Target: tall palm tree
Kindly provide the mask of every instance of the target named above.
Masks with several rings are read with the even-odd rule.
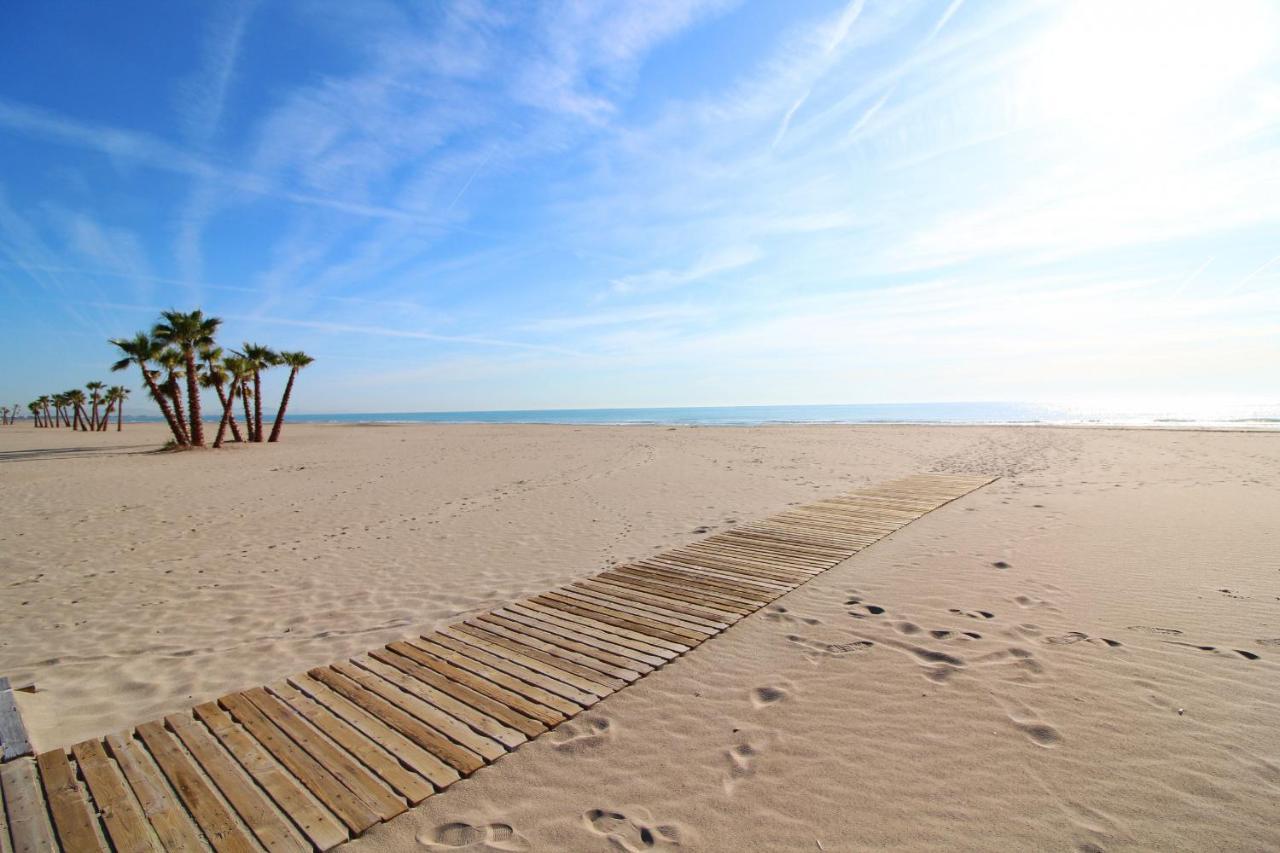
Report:
[[[43,426],[47,427],[51,426],[51,421],[49,409],[51,400],[48,395],[43,395],[34,402],[43,410],[44,418]]]
[[[185,358],[181,351],[173,347],[167,347],[162,349],[156,358],[157,364],[165,370],[166,375],[165,380],[161,387],[168,396],[173,406],[176,420],[181,428],[187,445],[191,445],[191,435],[186,413],[183,406],[180,379],[184,376]]]
[[[27,405],[28,410],[31,412],[34,426],[38,428],[45,426],[42,422],[40,410],[41,407],[39,401],[33,401]]]
[[[92,409],[92,414],[89,425],[89,429],[96,432],[98,428],[98,421],[99,407],[101,400],[101,393],[106,386],[103,382],[97,381],[86,382],[86,389],[90,394]]]
[[[314,358],[301,351],[281,351],[279,355],[279,364],[290,366],[290,374],[273,425],[268,442],[277,442],[279,437],[294,383],[299,371],[314,362]]]
[[[200,309],[186,313],[173,310],[161,312],[162,321],[154,326],[153,335],[163,343],[174,346],[184,359],[190,419],[190,435],[192,445],[200,447],[204,446],[204,442],[197,362],[197,353],[201,348],[214,346],[214,336],[222,321],[215,317],[205,317]]]
[[[119,348],[126,356],[112,365],[112,371],[121,371],[135,364],[141,369],[145,383],[152,396],[157,402],[174,436],[175,443],[184,447],[187,443],[184,432],[165,396],[155,381],[155,371],[150,370],[149,363],[157,357],[163,349],[162,345],[145,332],[138,332],[133,339],[111,339],[110,343]]]
[[[253,431],[252,442],[262,442],[262,416],[261,373],[267,369],[279,363],[279,355],[268,347],[259,344],[245,342],[239,355],[249,360],[252,366],[254,408]]]
[[[73,389],[65,393],[68,403],[72,407],[74,414],[74,429],[81,429],[88,430],[87,421],[87,417],[84,411],[84,406],[86,402],[86,397],[83,391],[79,389]]]
[[[200,349],[200,357],[203,364],[203,371],[201,375],[201,385],[214,388],[218,396],[223,414],[227,412],[229,401],[234,402],[234,394],[229,398],[225,391],[226,386],[231,377],[227,369],[222,348],[215,346],[207,346]],[[234,416],[234,410],[232,407],[229,424],[234,438],[238,443],[243,440]]]
[[[9,418],[10,409],[7,407],[0,407],[0,424],[7,425],[10,423]]]
[[[242,440],[235,428],[234,407],[238,396],[242,397],[245,406],[246,428],[252,430],[252,421],[249,415],[248,399],[241,394],[244,384],[252,374],[251,367],[246,359],[235,356],[223,359],[221,366],[225,376],[230,378],[230,383],[224,403],[223,414],[213,445],[214,448],[220,448],[223,443],[228,425],[235,431],[237,442]]]
[[[117,432],[122,431],[122,422],[124,402],[130,394],[130,389],[124,386],[112,386],[108,391],[108,393],[116,404],[117,426]],[[107,424],[104,417],[104,430]]]

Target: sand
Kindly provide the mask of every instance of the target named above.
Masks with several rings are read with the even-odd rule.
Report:
[[[148,453],[163,436],[155,426],[92,434],[0,427],[0,673],[36,686],[19,700],[39,749],[63,745],[342,657],[754,517],[849,488],[922,471],[988,472],[1002,480],[900,531],[583,715],[356,841],[352,849],[596,850],[1119,849],[1280,849],[1280,435],[1142,430],[895,426],[726,428],[480,426],[288,427],[284,443],[178,455]]]

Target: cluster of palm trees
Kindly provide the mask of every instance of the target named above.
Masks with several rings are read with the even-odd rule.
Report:
[[[86,384],[85,390],[75,389],[57,394],[45,395],[26,405],[36,427],[64,427],[87,431],[106,431],[114,410],[116,417],[117,432],[123,427],[123,403],[130,393],[129,389],[122,386],[107,387],[103,382],[94,381]],[[12,418],[16,419],[18,407],[14,406]]]
[[[173,435],[173,444],[180,448],[206,446],[200,388],[214,388],[221,406],[221,419],[212,447],[221,447],[229,429],[236,442],[260,442],[264,440],[261,376],[269,368],[284,365],[291,369],[267,442],[278,441],[297,373],[315,360],[303,352],[277,352],[261,344],[245,343],[239,351],[223,352],[214,339],[222,321],[197,310],[189,312],[165,311],[151,332],[138,332],[134,337],[109,340],[124,356],[112,365],[113,372],[139,366],[146,387],[160,409]],[[234,413],[237,399],[243,406],[245,428],[242,433]]]
[[[16,403],[12,408],[8,407],[0,407],[0,425],[10,425],[14,424],[19,416],[19,407]]]

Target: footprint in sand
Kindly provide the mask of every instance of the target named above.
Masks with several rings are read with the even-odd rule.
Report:
[[[751,700],[754,707],[758,709],[773,705],[788,698],[790,694],[789,690],[775,686],[763,686],[754,688],[751,692]]]
[[[1155,635],[1174,636],[1182,635],[1182,631],[1177,629],[1149,626],[1136,625],[1134,626],[1127,626],[1128,630]]]
[[[1173,645],[1177,645],[1201,651],[1219,654],[1225,653],[1229,651],[1247,660],[1254,661],[1259,660],[1261,656],[1253,652],[1236,649],[1225,650],[1209,645],[1201,645],[1179,641],[1170,640],[1165,642]]]
[[[732,794],[738,784],[756,773],[756,764],[765,747],[764,742],[757,738],[748,738],[729,749],[725,754],[728,764],[728,768],[721,780],[726,794]]]
[[[1099,637],[1091,637],[1083,632],[1072,631],[1064,634],[1044,638],[1045,643],[1056,645],[1069,645],[1084,641],[1113,648],[1119,647],[1123,644],[1113,639]]]
[[[798,623],[812,625],[820,624],[821,620],[814,617],[805,617],[794,615],[784,606],[776,605],[769,608],[764,614],[765,618],[775,622],[791,624],[792,623]]]
[[[988,611],[982,610],[967,611],[956,608],[950,608],[949,611],[954,614],[965,616],[969,618],[988,620],[994,618],[994,613]]]
[[[1053,748],[1062,742],[1062,736],[1054,727],[1040,720],[1031,712],[1024,709],[1019,711],[1009,713],[1009,721],[1036,745],[1046,748]]]
[[[518,852],[531,850],[528,842],[507,823],[496,823],[475,825],[459,822],[452,822],[438,826],[429,832],[420,833],[417,837],[419,845],[435,850],[467,849]]]
[[[1257,644],[1268,647],[1275,646],[1280,646],[1280,638],[1265,638],[1256,640]]]
[[[595,808],[587,811],[583,816],[586,826],[591,832],[606,837],[620,849],[634,853],[649,850],[670,850],[680,845],[680,829],[673,825],[652,825],[646,810],[631,808],[632,817],[620,810]]]
[[[854,653],[869,651],[875,644],[870,640],[859,640],[843,643],[826,643],[795,635],[788,635],[787,640],[796,644],[807,650],[806,657],[816,666],[823,658],[832,657],[839,657]]]
[[[552,736],[552,744],[555,749],[569,753],[575,753],[598,746],[613,735],[612,723],[606,718],[593,717],[591,718],[580,718],[569,721],[557,727]]]

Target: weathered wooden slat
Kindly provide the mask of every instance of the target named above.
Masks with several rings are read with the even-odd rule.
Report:
[[[217,701],[246,731],[313,794],[340,818],[353,832],[360,833],[379,822],[378,814],[360,797],[355,794],[328,770],[280,729],[244,694],[228,694]]]
[[[645,673],[662,664],[663,658],[652,656],[643,656],[630,650],[626,654],[606,648],[607,644],[586,635],[566,630],[557,625],[528,617],[514,610],[496,610],[474,620],[484,626],[492,625],[509,629],[517,633],[525,634],[597,659],[619,667],[624,667]]]
[[[239,823],[233,813],[222,801],[169,731],[159,722],[152,721],[138,726],[137,733],[213,848],[221,853],[250,853],[257,848],[251,836]]]
[[[104,840],[99,837],[96,817],[90,804],[81,790],[67,755],[62,748],[41,753],[36,758],[36,764],[49,808],[58,840],[64,849],[82,851],[107,850]]]
[[[446,735],[424,720],[423,715],[429,718],[435,716],[435,712],[419,700],[372,673],[348,662],[332,664],[330,669],[375,695],[382,703],[362,706],[405,734],[453,766],[463,775],[468,775],[486,763],[484,758],[470,749],[455,743]],[[337,682],[324,681],[328,685],[343,693]],[[347,696],[360,705],[365,697]],[[309,674],[324,680],[314,669]],[[396,712],[388,715],[388,706]]]
[[[415,649],[426,652],[431,656],[452,662],[479,675],[472,662],[489,666],[501,672],[581,706],[593,704],[613,691],[588,678],[570,673],[552,663],[545,663],[540,659],[521,654],[500,645],[486,645],[472,638],[472,642],[437,632],[412,641]]]
[[[592,590],[573,583],[559,590],[560,594],[586,603],[604,606],[632,615],[643,616],[655,619],[690,630],[703,639],[711,637],[720,632],[722,628],[710,626],[695,617],[683,616],[667,609],[644,604],[615,595]]]
[[[538,648],[482,631],[471,626],[461,626],[469,629],[455,631],[449,628],[436,632],[436,641],[456,649],[451,643],[474,646],[494,653],[506,656],[519,663],[539,663],[558,679],[575,685],[602,698],[626,685],[626,681],[568,659],[555,656]]]
[[[433,701],[436,697],[429,692],[424,685],[397,669],[367,657],[352,660],[355,664],[399,689],[405,694],[403,698],[398,697],[398,704],[453,740],[490,761],[502,756],[507,750],[499,741],[473,730],[464,722],[447,712]]]
[[[32,753],[32,748],[16,702],[16,698],[8,678],[0,675],[0,761],[9,761]]]
[[[463,654],[424,638],[415,638],[409,644],[491,682],[569,716],[576,714],[580,709],[597,701],[597,697],[587,694],[526,669],[479,649],[469,649],[470,654]]]
[[[308,676],[296,676],[289,679],[289,683],[350,723],[397,758],[400,762],[428,780],[439,790],[460,778],[457,771],[412,741],[320,682]]]
[[[521,603],[513,603],[508,607],[496,612],[507,618],[560,634],[574,640],[587,643],[601,650],[655,666],[661,666],[664,662],[677,656],[676,652],[630,639],[618,634],[588,624],[562,618],[557,611]]]
[[[356,758],[392,788],[412,804],[417,804],[434,793],[434,787],[425,779],[408,769],[395,758],[331,711],[287,683],[276,683],[268,686],[269,691],[286,703],[342,748]]]
[[[93,798],[111,844],[118,853],[145,853],[162,849],[147,822],[138,803],[128,788],[118,769],[108,756],[99,740],[89,740],[74,745],[71,749],[80,771]]]
[[[259,687],[244,691],[243,695],[265,716],[362,801],[383,821],[406,810],[406,801],[387,787],[379,778],[343,749],[326,739],[297,711],[263,688]]]
[[[686,650],[701,642],[708,636],[705,632],[684,626],[659,616],[630,613],[608,604],[584,601],[563,590],[555,590],[533,598],[540,601],[552,601],[617,621],[620,626],[624,626],[633,631],[664,640],[674,649],[682,648]]]
[[[530,635],[513,631],[494,623],[486,623],[482,628],[479,624],[460,623],[447,627],[440,632],[451,636],[455,632],[498,643],[507,647],[513,647],[518,651],[533,649],[560,661],[565,661],[629,684],[641,677],[642,673],[636,670],[612,665],[597,658],[562,647]],[[469,642],[467,636],[457,638]]]
[[[734,622],[754,611],[750,608],[731,606],[707,600],[693,594],[685,588],[619,572],[609,572],[594,577],[591,582],[615,586],[652,596],[657,596],[667,601],[674,601],[688,607],[696,608],[699,612],[710,613],[727,622]]]
[[[390,644],[386,649],[370,652],[370,656],[383,663],[395,667],[423,684],[432,702],[475,729],[511,749],[546,730],[546,726],[477,690],[460,680],[456,681],[444,675],[431,665],[436,660],[405,641]]]
[[[688,622],[699,624],[717,631],[721,631],[729,627],[734,620],[726,614],[708,610],[684,603],[677,600],[635,590],[606,582],[598,578],[593,578],[573,583],[572,587],[582,593],[614,600],[629,602],[636,606],[643,606],[669,613]]]
[[[648,620],[638,617],[624,618],[626,614],[619,614],[602,607],[576,603],[572,600],[552,593],[533,597],[519,604],[523,607],[553,614],[558,618],[570,621],[596,625],[615,634],[656,649],[664,649],[677,655],[688,651],[692,646],[701,641],[701,637],[685,637],[672,630],[657,627]]]
[[[302,838],[295,833],[288,821],[274,808],[269,799],[244,773],[203,724],[197,721],[188,713],[178,713],[165,717],[165,724],[181,742],[245,824],[267,850],[298,850],[302,845]]]
[[[303,834],[318,850],[327,850],[346,840],[349,836],[346,827],[338,817],[325,808],[289,770],[272,758],[271,754],[244,729],[235,723],[231,717],[214,703],[204,703],[192,709],[195,715]]]
[[[104,738],[107,750],[122,772],[163,848],[167,850],[202,849],[202,840],[199,832],[142,746],[130,734],[113,734]]]
[[[17,853],[42,853],[56,848],[56,839],[48,814],[34,759],[26,756],[0,764],[0,786],[3,792],[13,850]]]

